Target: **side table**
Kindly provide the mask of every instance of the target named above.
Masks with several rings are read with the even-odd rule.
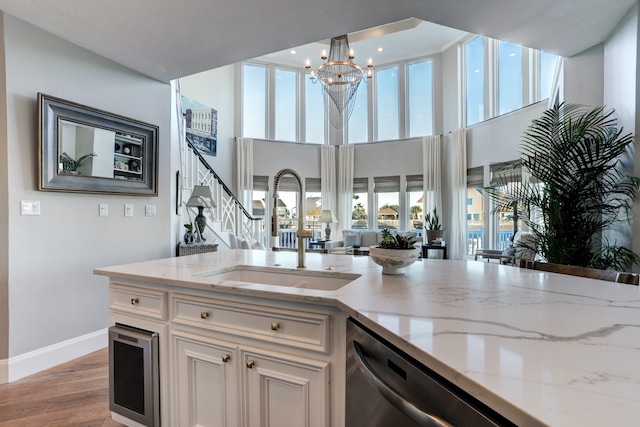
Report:
[[[308,243],[309,249],[318,249],[322,250],[325,249],[325,241],[313,240],[309,240]]]
[[[423,260],[424,259],[428,258],[428,250],[438,250],[443,251],[443,258],[441,259],[447,259],[447,246],[445,245],[423,244],[421,248],[422,256]]]
[[[216,252],[217,250],[218,244],[214,243],[206,243],[184,244],[182,243],[177,246],[177,256],[182,256],[212,252]]]

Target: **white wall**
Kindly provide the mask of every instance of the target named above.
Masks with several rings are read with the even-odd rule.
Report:
[[[307,178],[320,178],[320,145],[314,144],[305,144],[277,142],[256,140],[254,143],[254,175],[273,177],[279,170],[286,168],[290,168],[298,172],[302,179]]]
[[[603,45],[601,44],[569,58],[565,58],[564,93],[566,102],[594,106],[602,105],[603,101],[604,81],[604,56]]]
[[[217,110],[218,116],[218,127],[217,156],[204,155],[207,161],[228,187],[235,188],[235,179],[234,172],[235,168],[234,119],[235,114],[234,75],[234,66],[231,65],[181,78],[180,83],[182,95],[190,98]]]
[[[170,256],[174,253],[171,235],[173,171],[170,166],[170,86],[139,74],[71,44],[11,16],[3,15],[3,39],[5,52],[6,96],[6,133],[0,134],[1,160],[6,156],[9,161],[0,170],[0,192],[7,190],[7,215],[8,237],[0,242],[0,254],[6,254],[7,269],[0,270],[0,295],[8,289],[8,324],[2,321],[0,328],[8,330],[8,355],[0,355],[0,360],[8,356],[10,377],[14,365],[19,365],[12,377],[29,370],[29,356],[51,346],[66,346],[61,343],[101,331],[109,325],[107,278],[92,275],[93,268]],[[159,125],[159,197],[145,197],[44,192],[37,190],[38,120],[36,96],[40,92],[153,124]],[[20,200],[40,200],[41,216],[20,216]],[[98,203],[108,203],[109,217],[98,217]],[[156,217],[144,217],[145,204],[156,205]],[[134,204],[134,216],[124,218],[124,203]],[[47,362],[53,364],[64,361],[63,348]]]
[[[604,105],[615,110],[619,128],[623,128],[623,134],[632,133],[638,134],[635,128],[636,116],[636,95],[637,85],[636,78],[637,72],[638,8],[636,4],[627,14],[611,35],[604,45]],[[640,253],[640,233],[633,233],[634,229],[640,229],[637,225],[640,217],[640,197],[636,197],[634,205],[634,218],[633,223],[620,223],[617,232],[608,234],[609,240],[631,248],[635,253]],[[623,161],[627,168],[626,173],[633,173],[633,164],[640,164],[640,157],[637,157],[635,146],[637,142],[637,138]],[[638,168],[636,168],[636,177],[638,174]]]

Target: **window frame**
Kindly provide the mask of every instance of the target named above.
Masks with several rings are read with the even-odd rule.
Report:
[[[460,77],[459,84],[460,89],[459,110],[459,119],[461,127],[471,127],[496,117],[508,114],[549,98],[540,93],[541,72],[540,61],[541,51],[512,43],[520,47],[522,51],[522,103],[521,107],[499,114],[499,66],[498,61],[500,40],[478,35],[472,35],[459,42],[459,73]],[[483,55],[484,79],[483,84],[485,96],[484,101],[484,118],[472,124],[468,124],[467,97],[468,90],[467,77],[467,46],[479,37],[484,37],[484,48]]]
[[[329,123],[326,104],[323,108],[325,113],[324,122],[324,139],[321,144],[328,144],[330,139],[335,138],[341,139],[340,142],[353,144],[379,142],[377,128],[378,124],[376,103],[378,96],[375,81],[375,73],[392,68],[397,68],[398,124],[398,137],[392,141],[416,138],[427,135],[416,135],[410,136],[410,122],[409,101],[412,95],[407,92],[409,88],[409,71],[410,65],[426,62],[431,63],[431,80],[430,84],[431,98],[431,130],[433,134],[435,128],[436,108],[436,69],[437,63],[435,55],[426,55],[399,61],[376,65],[373,79],[367,79],[360,84],[367,84],[367,141],[349,142],[348,126],[337,130],[332,130]],[[304,68],[298,68],[277,64],[255,61],[245,61],[240,64],[241,75],[240,82],[241,116],[240,131],[244,135],[244,74],[245,66],[255,66],[264,68],[266,72],[265,108],[266,112],[265,131],[265,139],[276,141],[275,134],[275,124],[276,70],[297,71],[297,87],[296,102],[297,132],[296,141],[285,141],[302,143],[319,144],[306,140],[306,95],[308,74]]]

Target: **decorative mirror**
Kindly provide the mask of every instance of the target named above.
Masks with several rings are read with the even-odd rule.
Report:
[[[39,93],[38,97],[39,119],[39,190],[51,191],[82,192],[157,196],[158,126],[152,125]]]

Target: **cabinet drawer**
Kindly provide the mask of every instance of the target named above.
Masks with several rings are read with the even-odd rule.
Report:
[[[131,286],[115,284],[110,284],[110,309],[131,313],[159,320],[167,320],[167,293],[165,292],[139,288]]]
[[[172,300],[172,310],[173,322],[238,336],[246,337],[319,352],[328,353],[328,340],[330,316],[325,314],[278,308],[267,306],[201,297],[195,298],[187,295],[175,294]]]

